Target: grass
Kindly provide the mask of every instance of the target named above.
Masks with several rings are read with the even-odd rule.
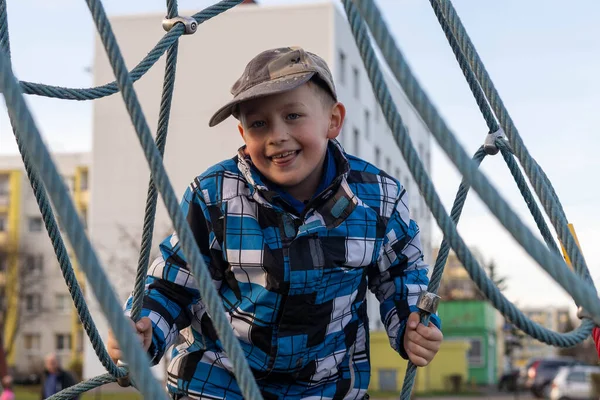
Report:
[[[472,390],[466,390],[458,393],[446,391],[432,391],[428,392],[416,393],[414,394],[419,398],[431,398],[447,396],[451,396],[470,397],[481,396],[481,392]],[[368,392],[370,397],[373,399],[397,399],[399,395],[399,392],[370,390]]]
[[[141,400],[142,398],[141,394],[135,392],[103,393],[100,391],[92,393],[86,393],[81,396],[79,400]],[[16,400],[40,400],[40,386],[17,386],[14,388]]]
[[[101,390],[93,393],[86,393],[81,396],[79,400],[142,400],[141,394],[134,392],[103,393]],[[21,400],[40,400],[40,386],[16,386],[15,391],[16,399]],[[418,393],[418,398],[432,398],[444,396],[454,396],[469,397],[481,395],[479,391],[463,391],[459,393],[454,393],[443,391],[433,391],[435,392]],[[395,392],[377,391],[369,390],[369,394],[372,399],[397,399],[400,392]]]

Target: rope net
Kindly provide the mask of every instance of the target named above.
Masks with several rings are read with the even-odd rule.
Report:
[[[485,142],[471,158],[462,148],[413,75],[373,0],[341,0],[351,29],[374,92],[395,140],[427,205],[444,235],[428,288],[428,292],[437,293],[449,251],[454,251],[471,278],[495,308],[524,333],[542,342],[559,347],[570,347],[586,339],[600,319],[600,302],[584,259],[569,228],[564,210],[547,176],[530,154],[492,82],[450,0],[430,0],[432,8],[463,72],[489,130]],[[165,149],[176,70],[179,38],[184,34],[194,33],[200,24],[240,4],[243,0],[223,0],[175,24],[136,67],[128,71],[101,1],[86,0],[116,78],[114,82],[91,88],[67,88],[16,80],[11,65],[6,0],[0,0],[0,91],[4,96],[16,141],[46,228],[80,320],[96,354],[108,373],[91,379],[53,395],[50,399],[70,399],[93,388],[127,378],[147,399],[167,399],[168,395],[151,373],[150,362],[123,311],[79,218],[74,205],[24,100],[23,94],[35,95],[70,100],[92,100],[119,93],[123,98],[151,171],[146,204],[141,247],[135,283],[131,320],[139,320],[152,239],[157,200],[161,196],[181,242],[183,250],[225,350],[232,360],[235,375],[245,399],[263,399],[237,340],[233,334],[206,266],[179,206],[162,161]],[[523,247],[573,298],[586,313],[580,326],[571,332],[557,333],[535,323],[509,302],[489,278],[457,232],[457,225],[471,186],[494,215]],[[374,49],[376,44],[388,66],[437,142],[464,176],[449,216],[446,211],[416,151],[385,83]],[[540,242],[511,209],[478,168],[485,156],[501,153],[536,223],[545,243]],[[117,365],[110,359],[85,302],[57,224],[53,208],[58,216],[79,263],[118,341],[128,363],[126,367]],[[166,64],[157,133],[154,140],[141,108],[133,85],[166,53]],[[526,180],[526,175],[573,265],[573,271],[567,266]],[[410,399],[417,367],[409,361],[400,399]],[[176,0],[167,0],[167,19],[179,18]],[[429,314],[423,311],[421,321],[428,324]]]

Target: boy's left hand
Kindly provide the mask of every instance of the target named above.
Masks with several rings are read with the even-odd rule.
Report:
[[[412,312],[408,318],[404,338],[404,348],[409,357],[410,361],[417,366],[422,367],[429,364],[439,350],[443,337],[442,332],[430,321],[428,328],[420,322],[420,316],[418,312]]]

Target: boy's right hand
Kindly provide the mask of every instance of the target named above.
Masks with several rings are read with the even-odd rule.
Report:
[[[132,325],[134,325],[135,329],[144,349],[144,352],[148,350],[152,342],[152,324],[150,318],[146,317],[142,317],[136,324],[131,320]],[[115,363],[122,359],[122,353],[118,343],[111,330],[109,330],[109,335],[107,343],[107,349],[108,353],[111,358]]]

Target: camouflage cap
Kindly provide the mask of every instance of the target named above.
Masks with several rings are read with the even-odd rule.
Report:
[[[322,58],[299,47],[284,47],[267,50],[259,54],[248,63],[242,75],[235,83],[231,89],[234,98],[218,110],[212,117],[209,122],[210,127],[217,125],[233,114],[235,109],[241,102],[294,89],[307,82],[315,76],[319,78],[329,90],[333,98],[337,101],[337,97],[331,73],[326,63]]]

